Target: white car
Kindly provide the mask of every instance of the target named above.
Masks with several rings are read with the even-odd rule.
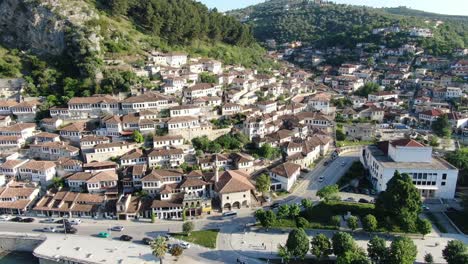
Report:
[[[181,242],[179,245],[183,248],[185,249],[189,249],[191,245],[189,243],[185,242]]]
[[[8,215],[1,215],[0,217],[0,221],[9,221],[12,217]]]
[[[81,224],[82,221],[79,219],[73,219],[69,221],[71,225],[77,225]]]
[[[122,226],[115,226],[111,228],[112,231],[116,231],[120,232],[124,230],[124,227]]]
[[[346,162],[342,162],[341,165],[341,166],[345,166],[346,164]]]
[[[54,227],[44,227],[43,230],[44,232],[48,232],[55,233],[56,232],[56,228]]]
[[[321,175],[318,179],[319,182],[323,182],[324,181],[324,177],[322,176]]]

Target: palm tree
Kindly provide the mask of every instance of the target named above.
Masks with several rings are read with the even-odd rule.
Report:
[[[152,254],[160,259],[160,264],[164,263],[163,262],[163,258],[165,255],[167,251],[167,244],[165,238],[158,236],[158,237],[154,239],[150,245],[150,246],[152,250]]]

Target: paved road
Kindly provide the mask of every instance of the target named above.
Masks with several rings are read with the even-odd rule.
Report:
[[[195,245],[191,248],[185,251],[185,255],[197,261],[215,263],[233,263],[239,258],[247,258],[248,256],[244,252],[235,250],[233,246],[233,234],[239,232],[244,232],[245,225],[255,221],[253,215],[254,209],[239,209],[237,218],[231,219],[222,219],[218,216],[211,216],[201,219],[194,219],[195,230],[219,228],[220,232],[218,239],[216,250],[211,250]],[[171,232],[178,232],[182,231],[182,222],[176,221],[157,221],[157,223],[126,221],[83,219],[83,223],[78,226],[78,234],[81,236],[96,236],[99,232],[108,231],[111,235],[109,239],[117,239],[124,234],[132,236],[136,243],[140,243],[141,239],[145,237],[154,237]],[[345,173],[354,160],[358,159],[359,152],[349,152],[339,157],[327,166],[323,166],[323,161],[319,163],[315,169],[308,174],[305,178],[297,187],[292,194],[284,198],[283,202],[293,203],[300,202],[303,198],[307,198],[317,200],[315,192],[325,186],[336,183],[341,176]],[[56,224],[45,224],[37,221],[33,223],[0,222],[0,231],[10,231],[30,233],[31,232],[40,232],[46,226],[59,226]],[[124,226],[123,232],[113,232],[108,230],[114,225],[119,225]],[[248,258],[248,263],[262,263],[254,258]],[[318,179],[320,176],[324,176],[324,181],[319,184]]]
[[[314,200],[318,200],[316,193],[317,191],[326,186],[334,184],[345,174],[354,161],[359,160],[359,151],[355,151],[351,152],[348,152],[341,155],[332,162],[326,166],[323,165],[326,159],[322,160],[311,172],[307,174],[304,180],[294,189],[293,193],[284,198],[282,201],[288,203],[297,203],[305,198]],[[324,179],[323,182],[319,182],[319,177],[323,175]]]

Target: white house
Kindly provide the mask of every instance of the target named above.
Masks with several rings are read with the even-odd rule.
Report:
[[[270,177],[272,180],[271,189],[275,191],[282,190],[289,191],[292,187],[296,181],[300,174],[300,170],[301,166],[290,162],[286,162],[279,165],[271,169],[269,173]]]

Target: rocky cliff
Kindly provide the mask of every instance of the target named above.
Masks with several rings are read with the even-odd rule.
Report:
[[[10,48],[16,48],[29,51],[36,54],[43,55],[62,55],[71,41],[80,41],[85,40],[90,50],[99,51],[100,49],[99,37],[93,33],[85,34],[75,34],[70,38],[69,32],[85,31],[85,22],[98,17],[97,13],[89,8],[84,1],[80,0],[2,0],[0,3],[0,43]],[[78,35],[84,39],[75,39]]]

